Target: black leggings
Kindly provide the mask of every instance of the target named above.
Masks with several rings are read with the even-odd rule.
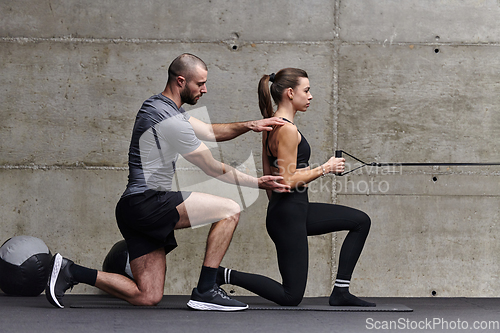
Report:
[[[344,230],[350,231],[343,242],[340,254],[337,278],[345,280],[350,280],[354,269],[360,255],[369,232],[371,221],[367,214],[355,209],[339,205],[319,203],[309,203],[307,189],[300,192],[284,193],[273,193],[268,206],[266,224],[268,233],[276,246],[279,268],[282,278],[282,284],[264,276],[236,271],[232,271],[230,283],[244,288],[258,295],[281,305],[298,305],[302,300],[306,286],[308,270],[308,243],[307,236],[319,235]]]

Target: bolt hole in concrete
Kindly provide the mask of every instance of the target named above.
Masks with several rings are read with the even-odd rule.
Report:
[[[233,45],[232,48],[233,50],[237,50],[238,48],[238,46],[237,45]]]
[[[433,291],[431,292],[432,296],[436,296],[437,294],[437,292],[435,291]]]
[[[434,51],[436,54],[440,52],[440,51],[437,47]]]
[[[434,176],[435,177],[432,177],[433,182],[437,182],[438,178]]]

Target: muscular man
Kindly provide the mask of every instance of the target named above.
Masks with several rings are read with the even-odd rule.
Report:
[[[207,90],[206,85],[208,71],[205,62],[192,54],[182,54],[173,61],[169,67],[167,85],[162,93],[151,97],[144,102],[136,117],[129,152],[129,179],[127,187],[116,207],[116,215],[118,226],[127,243],[134,281],[121,275],[99,271],[78,265],[56,253],[53,259],[52,268],[46,290],[46,297],[52,305],[63,308],[62,299],[66,290],[78,283],[91,285],[135,305],[156,305],[162,300],[166,273],[166,255],[177,246],[173,230],[212,223],[208,236],[204,260],[197,287],[193,290],[188,306],[194,309],[231,311],[247,309],[247,305],[231,298],[216,284],[217,269],[228,247],[239,220],[240,206],[230,199],[197,192],[172,191],[172,180],[175,173],[175,164],[179,154],[202,170],[208,175],[228,183],[283,192],[288,192],[290,187],[279,183],[282,177],[272,176],[252,177],[214,159],[210,151],[201,140],[223,141],[232,139],[250,130],[257,132],[271,130],[272,126],[285,124],[282,120],[275,118],[247,122],[209,125],[188,115],[182,107],[184,103],[194,105]]]

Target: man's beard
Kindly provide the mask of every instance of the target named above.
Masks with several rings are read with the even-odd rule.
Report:
[[[184,89],[180,92],[181,102],[184,103],[191,105],[195,105],[196,104],[198,100],[195,98],[199,96],[196,96],[192,95],[189,90],[187,86],[187,84]]]

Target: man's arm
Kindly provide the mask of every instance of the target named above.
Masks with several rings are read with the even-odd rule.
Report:
[[[270,131],[272,130],[272,126],[280,126],[286,124],[286,122],[279,118],[275,117],[252,121],[216,124],[207,124],[193,117],[189,117],[189,121],[193,127],[195,134],[199,139],[207,141],[218,141],[218,142],[230,140],[251,130],[255,132]]]
[[[279,183],[278,182],[284,178],[280,176],[265,176],[258,178],[256,178],[241,172],[234,168],[228,165],[215,160],[207,146],[203,142],[199,147],[192,152],[182,155],[185,159],[199,167],[204,172],[208,175],[228,183],[244,186],[271,190],[281,192],[289,192],[290,186]]]

